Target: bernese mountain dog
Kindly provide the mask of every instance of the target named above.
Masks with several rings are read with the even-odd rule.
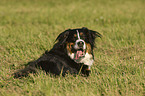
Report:
[[[50,51],[46,51],[41,57],[34,61],[28,63],[28,67],[27,65],[25,68],[14,73],[14,77],[17,78],[25,76],[28,76],[29,73],[34,73],[38,71],[38,69],[42,69],[43,70],[47,73],[54,74],[55,76],[60,75],[64,76],[69,73],[72,74],[80,74],[84,76],[89,76],[91,67],[93,65],[94,59],[93,51],[96,37],[101,37],[102,35],[98,32],[91,30],[90,30],[87,28],[83,27],[83,28],[74,29],[70,29],[63,31],[65,32],[60,33],[56,40],[57,41],[56,43]]]

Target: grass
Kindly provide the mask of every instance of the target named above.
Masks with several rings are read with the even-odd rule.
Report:
[[[0,4],[0,95],[3,96],[101,96],[141,96],[145,95],[145,80],[144,76],[145,60],[145,14],[144,7],[145,1],[143,0],[112,0],[108,1],[104,0],[67,0],[29,0],[2,0]],[[104,38],[96,40],[96,47],[94,52],[95,56],[95,62],[92,68],[92,72],[89,78],[78,76],[74,77],[70,75],[66,76],[65,78],[61,77],[56,78],[52,76],[47,75],[42,72],[36,75],[30,74],[30,76],[22,79],[15,79],[10,75],[18,69],[23,68],[29,61],[37,59],[46,50],[51,49],[58,34],[69,28],[79,28],[81,27],[88,27],[89,29],[96,30],[102,34]]]

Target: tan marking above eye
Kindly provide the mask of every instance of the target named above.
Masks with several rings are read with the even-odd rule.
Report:
[[[74,33],[74,37],[77,37],[76,33],[75,35]]]
[[[80,32],[80,35],[83,35],[83,32]]]

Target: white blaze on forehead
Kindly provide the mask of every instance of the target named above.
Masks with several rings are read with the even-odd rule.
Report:
[[[79,40],[80,38],[79,31],[77,29],[77,34]]]
[[[75,41],[75,43],[74,47],[76,50],[79,49],[78,42],[83,42],[84,43],[83,48],[84,49],[86,49],[86,45],[84,40],[80,38],[80,35],[78,30],[76,30],[78,39]]]

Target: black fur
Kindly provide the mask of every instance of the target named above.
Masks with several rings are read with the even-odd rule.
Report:
[[[50,73],[56,75],[60,75],[64,76],[68,73],[72,74],[76,74],[80,73],[84,75],[85,76],[89,76],[90,71],[85,70],[89,67],[80,63],[79,64],[77,63],[73,60],[67,55],[66,42],[70,42],[68,41],[72,38],[70,38],[72,32],[78,30],[85,32],[88,34],[87,40],[86,42],[90,43],[93,51],[94,43],[94,41],[96,37],[101,37],[101,34],[97,33],[99,32],[93,31],[88,29],[83,27],[84,28],[78,29],[69,29],[63,32],[57,37],[56,41],[58,41],[50,51],[46,51],[40,58],[34,61],[30,62],[29,62],[28,66],[23,69],[18,71],[15,74],[14,72],[14,77],[17,78],[25,76],[28,76],[29,73],[33,73],[37,72],[38,69],[42,69],[43,70],[47,73]]]

